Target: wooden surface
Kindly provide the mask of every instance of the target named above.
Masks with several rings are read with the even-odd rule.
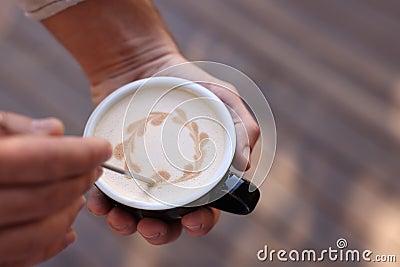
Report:
[[[400,37],[400,2],[396,0],[301,0],[249,0],[157,1],[156,3],[185,55],[192,60],[211,60],[225,63],[245,72],[259,85],[272,107],[277,124],[278,140],[276,159],[270,174],[262,189],[262,199],[254,214],[244,217],[223,214],[219,223],[211,233],[201,238],[192,238],[183,234],[179,241],[160,247],[149,246],[140,236],[118,237],[108,230],[103,218],[96,218],[84,210],[75,223],[80,240],[61,254],[40,266],[44,267],[83,266],[87,267],[128,266],[297,266],[321,266],[321,263],[259,263],[255,253],[265,245],[275,249],[326,249],[330,246],[334,247],[337,238],[345,238],[353,249],[369,249],[378,254],[396,254],[400,262]],[[39,24],[28,20],[10,5],[0,10],[0,108],[38,117],[51,115],[64,119],[69,134],[80,134],[92,108],[88,91],[88,84],[79,67]],[[350,266],[380,266],[358,262]],[[348,266],[344,263],[325,263],[329,266]],[[398,266],[387,262],[381,266]]]

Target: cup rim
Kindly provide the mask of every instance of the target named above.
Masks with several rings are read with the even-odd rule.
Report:
[[[210,98],[222,104],[217,106],[218,112],[228,132],[230,138],[226,138],[232,141],[226,140],[226,149],[222,164],[217,171],[214,180],[206,185],[201,187],[203,190],[198,190],[192,195],[183,197],[180,201],[176,201],[176,204],[167,204],[159,200],[155,199],[156,202],[135,201],[117,193],[100,177],[95,184],[100,190],[115,201],[124,205],[135,208],[147,210],[164,210],[179,207],[183,207],[207,195],[225,176],[231,166],[236,146],[236,133],[231,115],[224,103],[212,92],[197,82],[175,77],[160,76],[158,77],[153,77],[137,80],[127,84],[119,88],[106,97],[92,112],[86,124],[83,135],[85,137],[92,136],[95,129],[96,123],[113,105],[131,94],[133,96],[135,91],[145,85],[163,86],[174,87],[181,86],[188,89],[201,96]]]

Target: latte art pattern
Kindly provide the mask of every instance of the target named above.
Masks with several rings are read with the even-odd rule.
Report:
[[[189,203],[186,199],[193,200],[201,196],[201,192],[208,190],[216,183],[216,179],[225,174],[227,167],[224,159],[231,157],[233,143],[223,123],[225,118],[221,118],[218,110],[221,104],[224,109],[224,104],[197,93],[184,87],[145,86],[115,101],[97,120],[93,135],[108,139],[113,147],[113,156],[107,163],[116,167],[151,178],[157,182],[152,186],[119,174],[106,170],[96,184],[101,185],[101,189],[109,190],[112,199],[124,197],[126,205],[133,202],[139,205],[160,205],[175,206]]]
[[[189,138],[193,141],[194,151],[193,158],[194,162],[185,165],[181,171],[181,175],[170,180],[171,176],[170,172],[163,170],[155,170],[155,171],[151,178],[155,180],[157,184],[167,181],[174,184],[190,180],[198,177],[201,173],[201,171],[195,171],[200,169],[207,154],[207,150],[204,149],[209,137],[207,133],[199,131],[199,127],[197,123],[193,121],[189,122],[186,113],[182,109],[176,108],[172,114],[161,112],[151,112],[148,117],[135,121],[128,125],[127,130],[128,138],[121,143],[117,144],[114,149],[114,158],[122,162],[126,159],[125,168],[128,171],[128,164],[135,173],[141,174],[141,169],[139,163],[135,162],[131,155],[135,153],[135,142],[137,137],[143,137],[146,133],[147,128],[149,124],[156,127],[161,127],[167,117],[171,115],[174,123],[189,130]],[[126,156],[124,158],[124,152]],[[128,179],[132,178],[126,177]]]

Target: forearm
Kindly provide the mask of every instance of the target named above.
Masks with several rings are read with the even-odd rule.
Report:
[[[41,21],[48,29],[75,58],[83,68],[91,84],[94,99],[96,103],[111,91],[125,83],[137,78],[146,76],[146,70],[159,68],[178,52],[174,43],[151,1],[145,0],[120,0],[116,1],[104,0],[88,0]]]

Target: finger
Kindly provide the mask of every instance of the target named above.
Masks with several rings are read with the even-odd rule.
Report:
[[[29,267],[33,265],[28,262],[24,261],[16,261],[18,262],[13,261],[9,262],[11,261],[1,261],[0,259],[0,266],[5,267]]]
[[[133,234],[137,229],[136,221],[134,217],[132,215],[125,211],[119,208],[115,207],[110,210],[111,211],[107,214],[106,219],[109,225],[114,232],[120,235],[124,235],[124,236]]]
[[[58,254],[66,248],[71,244],[75,242],[77,238],[77,234],[75,230],[72,228],[69,229],[67,233],[52,244],[49,245],[40,256],[34,258],[31,262],[35,264],[42,262],[53,257]]]
[[[25,260],[46,249],[49,244],[53,244],[56,240],[65,234],[73,222],[79,211],[84,206],[85,202],[84,198],[80,197],[69,206],[46,218],[32,223],[7,227],[0,230],[0,259],[6,262],[9,261],[16,261]]]
[[[194,64],[189,64],[183,78],[193,81],[195,81],[207,88],[223,101],[227,105],[231,108],[237,116],[233,117],[237,134],[236,147],[234,161],[234,166],[240,170],[244,170],[250,168],[249,155],[259,136],[260,130],[256,122],[244,104],[239,95],[237,90],[233,85],[221,80],[217,79]],[[187,60],[179,55],[178,60],[183,63],[187,62]],[[177,73],[170,73],[173,77]]]
[[[227,83],[214,78],[210,78],[214,84],[204,84],[208,89],[214,93],[228,106],[235,126],[236,136],[236,147],[233,164],[238,170],[246,170],[250,168],[250,154],[260,134],[260,128],[244,104],[237,92],[236,88]]]
[[[96,179],[102,174],[102,167],[98,167],[83,176],[72,179],[67,179],[57,183],[53,183],[34,186],[17,187],[1,189],[0,192],[0,211],[4,215],[0,217],[0,226],[26,222],[39,219],[45,217],[54,212],[66,206],[74,200],[85,193]]]
[[[8,137],[0,140],[0,162],[1,166],[0,171],[0,184],[6,185],[29,184],[35,184],[47,182],[51,182],[84,174],[104,162],[111,156],[112,152],[111,146],[105,139],[90,137],[91,138],[68,137],[47,137],[22,136],[18,137]]]
[[[0,266],[5,267],[18,267],[31,266],[45,261],[53,257],[61,252],[71,244],[75,242],[77,238],[77,234],[75,230],[71,227],[66,234],[53,243],[49,244],[43,251],[36,251],[28,255],[31,255],[22,260],[16,261],[18,262],[12,261],[7,263],[3,262],[2,264],[0,260]]]
[[[64,127],[62,122],[56,118],[34,119],[24,116],[10,112],[0,111],[0,135],[9,134],[33,134],[56,135],[62,135],[64,131]]]
[[[201,208],[197,210],[190,213],[186,215],[182,218],[181,222],[185,230],[189,235],[194,236],[201,236],[207,234],[213,227],[216,224],[219,217],[219,211],[214,209],[206,208]]]
[[[249,113],[248,115],[242,114],[241,118],[236,112],[236,110],[232,110],[231,114],[234,122],[236,134],[236,148],[234,157],[233,164],[238,170],[248,170],[250,167],[250,154],[259,136],[260,132],[259,127]]]
[[[29,266],[43,262],[53,257],[61,252],[71,244],[75,242],[77,238],[77,234],[75,230],[71,227],[66,233],[53,243],[48,245],[41,253],[35,253],[32,259],[28,259],[23,263]]]
[[[87,207],[89,211],[93,214],[97,216],[103,216],[107,214],[111,211],[112,207],[110,203],[106,198],[103,193],[99,191],[96,187],[94,187],[88,198]]]
[[[145,218],[140,220],[137,226],[138,232],[142,235],[145,240],[151,244],[156,245],[160,245],[164,244],[169,243],[175,240],[180,236],[182,228],[181,224],[179,220],[171,222],[165,222],[161,220],[157,219],[149,218]]]

